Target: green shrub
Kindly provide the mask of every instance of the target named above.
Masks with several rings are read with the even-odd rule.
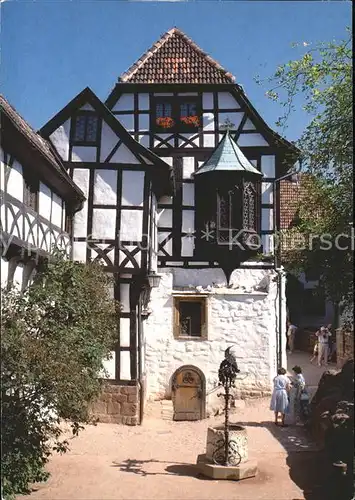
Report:
[[[83,428],[81,424],[90,422],[89,405],[99,395],[103,368],[103,359],[109,355],[115,341],[118,306],[109,296],[109,278],[97,264],[86,265],[65,260],[58,253],[47,262],[36,276],[34,283],[23,293],[14,288],[2,291],[1,312],[1,405],[2,457],[1,480],[4,498],[8,499],[19,493],[28,493],[32,482],[45,481],[48,477],[45,466],[52,452],[65,452],[68,448],[68,441],[62,439],[62,421],[69,421],[74,435]]]

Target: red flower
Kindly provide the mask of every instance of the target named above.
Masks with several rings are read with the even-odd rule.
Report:
[[[198,127],[200,123],[199,124],[199,119],[197,116],[193,115],[194,116],[181,116],[180,119],[184,124],[189,125],[196,127]]]
[[[173,119],[170,117],[159,117],[161,118],[157,118],[156,121],[157,125],[163,128],[167,128],[168,129],[173,127],[175,123]]]

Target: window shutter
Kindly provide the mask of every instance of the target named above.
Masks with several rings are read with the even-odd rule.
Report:
[[[179,306],[180,302],[178,298],[173,298],[174,303],[173,320],[173,334],[174,338],[179,338],[180,334],[180,321]]]
[[[33,179],[35,178],[30,179],[28,175],[24,175],[24,202],[26,206],[36,211],[38,210],[37,202],[38,198],[39,183],[38,179]]]
[[[203,299],[203,301],[201,304],[201,338],[206,339],[207,339],[207,317],[208,307],[208,303],[207,299]]]

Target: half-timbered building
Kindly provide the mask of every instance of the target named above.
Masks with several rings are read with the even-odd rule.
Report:
[[[276,180],[287,172],[297,160],[297,150],[267,126],[234,78],[181,31],[175,28],[168,32],[122,75],[104,104],[87,87],[41,129],[41,133],[56,149],[70,177],[86,196],[83,208],[75,214],[73,229],[73,258],[83,261],[99,260],[115,278],[114,297],[121,302],[122,311],[118,319],[119,340],[106,364],[111,384],[96,409],[101,419],[135,424],[142,420],[144,400],[173,398],[175,419],[201,419],[213,405],[218,368],[226,348],[233,344],[239,353],[241,369],[246,375],[237,388],[239,394],[259,395],[268,393],[278,365],[285,362],[285,342],[280,330],[286,317],[283,280],[278,262],[273,259],[274,235],[280,220],[279,193]]]
[[[0,228],[1,260],[1,283],[3,287],[15,285],[23,289],[31,282],[38,268],[54,249],[63,250],[69,258],[71,251],[71,226],[75,211],[80,210],[85,198],[82,192],[69,176],[60,157],[52,145],[32,129],[28,124],[7,101],[4,97],[0,95],[1,120],[0,206],[1,210]]]

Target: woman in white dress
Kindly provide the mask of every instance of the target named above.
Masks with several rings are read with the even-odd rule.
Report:
[[[288,395],[290,388],[290,381],[286,374],[286,370],[283,368],[278,369],[278,374],[273,381],[274,387],[271,399],[270,410],[274,411],[275,417],[275,425],[278,425],[278,421],[279,413],[281,416],[281,426],[285,426],[285,416],[289,410],[289,400]]]

